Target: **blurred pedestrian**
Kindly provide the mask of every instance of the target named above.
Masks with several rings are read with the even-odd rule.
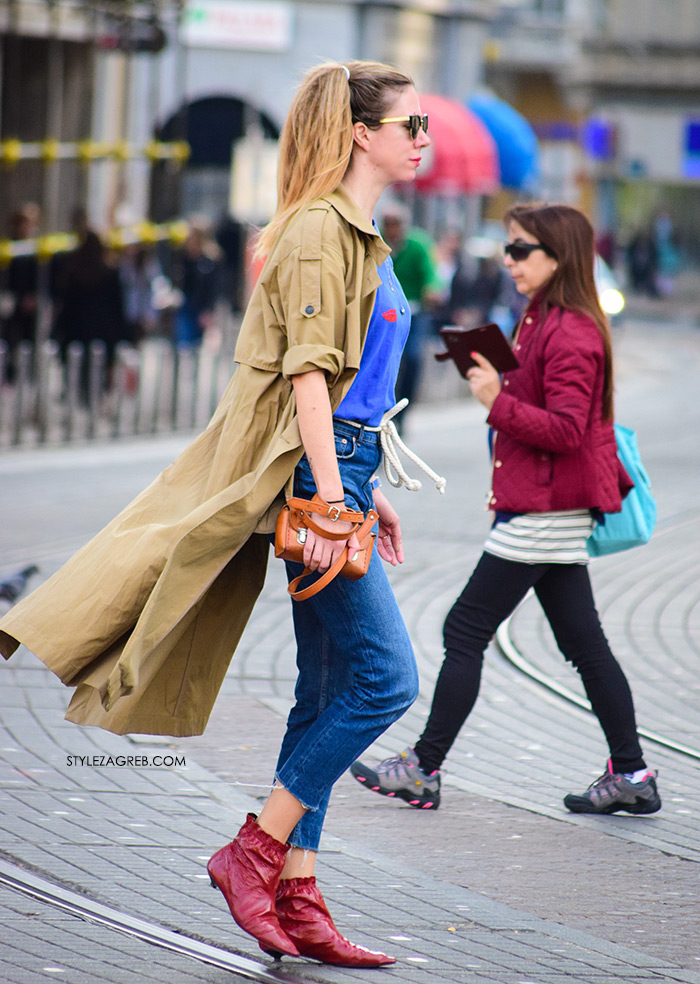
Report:
[[[617,263],[618,249],[617,239],[613,230],[608,228],[603,230],[596,238],[596,250],[598,254],[611,269],[614,269]]]
[[[220,250],[212,236],[210,226],[206,219],[195,217],[190,220],[187,237],[183,246],[174,256],[172,277],[173,285],[182,293],[182,302],[175,316],[175,342],[178,348],[190,348],[199,346],[205,333],[213,327],[215,305],[220,295],[221,257]]]
[[[119,264],[119,273],[123,296],[124,316],[126,324],[125,333],[129,340],[135,345],[157,332],[160,322],[160,312],[156,305],[156,288],[162,275],[162,271],[152,246],[144,243],[127,244],[122,253]]]
[[[440,285],[437,273],[433,240],[423,230],[409,227],[409,212],[401,203],[392,203],[385,208],[382,221],[382,235],[392,252],[392,258],[395,274],[409,302],[411,311],[411,327],[402,358],[396,389],[397,401],[406,398],[411,402],[415,399],[420,382],[421,364],[425,343],[432,333],[432,311],[440,303]]]
[[[411,78],[387,65],[357,61],[325,64],[308,73],[294,99],[281,136],[278,210],[260,238],[259,253],[267,257],[242,324],[236,351],[237,370],[207,429],[159,478],[62,569],[0,622],[0,650],[8,657],[21,641],[76,689],[67,717],[120,732],[191,734],[202,732],[231,658],[264,581],[271,531],[288,494],[316,501],[302,553],[313,579],[360,549],[349,510],[378,514],[377,548],[360,580],[337,577],[308,599],[293,603],[298,678],[272,790],[257,818],[251,813],[233,841],[212,855],[207,870],[224,895],[235,920],[270,954],[302,955],[342,966],[375,967],[396,962],[393,957],[352,944],[337,931],[314,878],[316,855],[333,785],[355,759],[408,708],[417,695],[417,673],[411,644],[382,563],[403,562],[400,519],[374,479],[391,426],[396,373],[409,325],[408,305],[372,216],[378,200],[389,185],[414,180],[422,149],[431,143]],[[287,578],[303,574],[304,566],[287,561]]]
[[[681,256],[676,241],[671,214],[665,209],[660,209],[655,216],[653,226],[654,240],[658,264],[657,285],[660,294],[665,297],[672,295],[674,288],[675,278],[681,268]]]
[[[467,371],[474,395],[487,408],[492,437],[493,477],[489,503],[494,522],[482,555],[466,587],[449,612],[444,625],[445,658],[440,671],[427,724],[417,744],[371,768],[358,761],[350,771],[367,789],[404,800],[416,808],[436,809],[440,801],[440,768],[478,696],[484,652],[500,624],[511,614],[533,587],[564,657],[576,667],[608,743],[610,757],[605,773],[580,795],[568,794],[563,803],[574,813],[655,813],[661,806],[654,773],[647,768],[639,742],[631,690],[602,630],[591,589],[586,542],[598,515],[618,511],[631,483],[618,459],[613,424],[613,369],[610,331],[595,288],[593,229],[582,212],[565,205],[511,207],[505,218],[508,235],[505,264],[518,289],[530,302],[518,329],[515,348],[521,367],[500,376],[480,354],[473,355],[479,365]]]
[[[98,234],[88,227],[75,249],[63,255],[57,265],[53,283],[56,308],[53,335],[60,345],[65,358],[68,347],[72,342],[84,345],[82,392],[86,396],[89,371],[89,354],[92,342],[104,343],[106,356],[106,387],[111,387],[111,376],[115,358],[116,345],[122,341],[132,341],[125,317],[121,283],[118,269],[107,260],[107,251]]]
[[[652,232],[645,228],[637,231],[632,237],[627,247],[627,258],[628,272],[630,285],[634,291],[644,294],[652,298],[659,297],[658,280],[658,249]]]
[[[466,264],[460,267],[453,278],[449,301],[450,323],[468,328],[476,327],[491,322],[497,323],[505,335],[509,338],[523,309],[522,299],[514,288],[512,280],[496,257],[492,256],[481,256],[478,261],[476,271],[472,273]]]
[[[6,270],[5,285],[7,299],[3,318],[0,327],[0,335],[7,343],[9,355],[6,377],[11,380],[14,376],[14,364],[17,348],[21,342],[34,343],[36,338],[38,299],[39,267],[36,250],[26,255],[13,256]],[[41,215],[39,206],[28,201],[13,212],[10,219],[9,237],[13,241],[21,243],[39,236]]]

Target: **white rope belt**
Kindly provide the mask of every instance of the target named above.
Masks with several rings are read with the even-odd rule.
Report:
[[[438,491],[443,495],[447,480],[433,471],[417,454],[407,447],[399,435],[393,418],[409,404],[408,398],[404,398],[393,407],[385,413],[379,426],[375,427],[358,424],[353,421],[343,421],[361,427],[366,431],[379,433],[380,441],[383,453],[384,469],[387,479],[392,486],[398,488],[404,486],[411,491],[419,491],[422,487],[422,483],[417,479],[413,479],[407,474],[400,461],[398,454],[398,449],[425,473],[435,485]]]

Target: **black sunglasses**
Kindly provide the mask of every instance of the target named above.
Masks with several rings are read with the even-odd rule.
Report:
[[[421,129],[427,134],[428,128],[428,115],[422,115],[414,114],[414,115],[381,119],[378,123],[382,124],[392,122],[404,122],[408,124],[408,128],[411,140],[415,140]]]
[[[548,256],[552,253],[544,246],[540,244],[535,244],[518,241],[513,242],[508,242],[504,244],[504,253],[510,256],[513,260],[517,262],[526,260],[534,250],[543,250]]]

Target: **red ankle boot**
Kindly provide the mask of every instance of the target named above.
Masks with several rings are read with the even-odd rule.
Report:
[[[377,967],[395,963],[397,959],[379,952],[369,950],[352,943],[342,936],[335,926],[316,883],[315,876],[281,880],[277,890],[276,909],[280,925],[289,938],[294,942],[300,954],[329,964],[351,967]]]
[[[218,887],[226,899],[235,922],[243,929],[257,939],[262,947],[276,954],[299,955],[297,948],[281,927],[276,912],[276,890],[289,846],[282,844],[259,827],[254,814],[248,814],[246,821],[234,840],[212,856],[207,866],[213,888]]]

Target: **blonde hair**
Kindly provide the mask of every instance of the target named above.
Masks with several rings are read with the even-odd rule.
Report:
[[[278,200],[277,210],[271,221],[262,231],[256,245],[256,257],[267,254],[292,216],[304,206],[336,189],[346,173],[353,150],[353,123],[360,121],[375,129],[395,95],[403,88],[414,84],[410,77],[390,66],[377,62],[351,61],[346,64],[326,63],[308,71],[294,98],[280,138],[280,155],[277,178]]]

